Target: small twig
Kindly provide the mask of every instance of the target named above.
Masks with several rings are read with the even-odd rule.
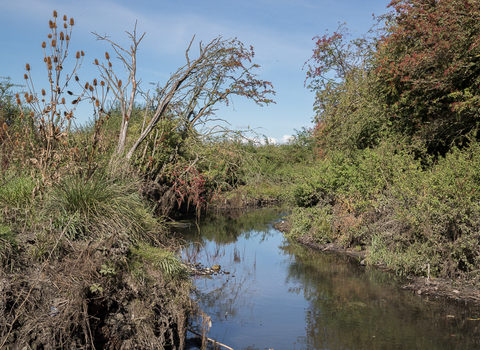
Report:
[[[212,339],[205,336],[206,339],[211,342],[215,344],[217,344],[225,348],[230,350],[234,350],[234,349],[226,345]],[[187,330],[196,335],[202,337],[202,335],[190,329],[187,329]]]

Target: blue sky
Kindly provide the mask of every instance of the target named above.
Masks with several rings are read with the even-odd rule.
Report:
[[[108,35],[111,39],[125,47],[129,47],[130,42],[125,32],[132,31],[136,20],[138,33],[147,32],[138,50],[138,72],[146,90],[148,82],[157,83],[165,82],[170,74],[185,63],[185,50],[194,34],[197,41],[208,42],[219,36],[226,38],[237,38],[247,46],[252,45],[256,54],[254,62],[261,66],[256,72],[260,78],[272,82],[277,93],[274,99],[278,104],[260,107],[253,102],[236,96],[229,107],[221,107],[217,112],[218,117],[227,120],[233,129],[242,129],[247,126],[279,143],[296,130],[312,126],[314,94],[304,87],[305,72],[301,69],[312,53],[314,36],[324,34],[327,29],[331,32],[337,28],[339,22],[345,22],[353,35],[365,33],[374,23],[372,14],[379,15],[385,13],[389,0],[220,0],[110,0],[84,0],[80,1],[58,0],[13,0],[0,2],[0,20],[2,31],[0,38],[0,77],[11,77],[14,83],[23,84],[26,62],[30,64],[35,85],[40,89],[47,84],[46,73],[41,45],[49,32],[48,20],[52,18],[52,10],[57,10],[60,18],[64,15],[75,18],[75,26],[71,41],[71,61],[74,62],[74,51],[83,50],[86,56],[79,75],[90,81],[99,75],[97,68],[92,64],[95,58],[103,59],[105,50],[112,51],[107,43],[97,41],[91,32]],[[80,109],[75,116],[80,123],[90,119],[89,111]]]

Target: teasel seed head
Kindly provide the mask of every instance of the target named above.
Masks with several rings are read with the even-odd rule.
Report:
[[[78,83],[79,79],[78,76],[75,76],[75,81],[77,81]]]
[[[46,64],[47,61],[47,57],[44,57],[44,61]]]
[[[51,44],[52,47],[55,47],[56,45],[56,40],[54,39],[52,39]]]
[[[100,83],[100,84],[102,87],[105,86],[105,81],[102,80]]]
[[[105,57],[108,61],[110,58],[109,53],[107,52],[105,52]]]
[[[47,58],[47,63],[50,64],[52,63],[51,57],[49,55]]]
[[[90,84],[89,89],[92,93],[94,91],[94,87],[91,85]]]
[[[56,18],[57,18],[58,14],[56,10],[54,10],[53,13],[53,17]]]
[[[24,96],[27,100],[29,96],[28,92],[25,92]]]
[[[119,80],[118,83],[118,87],[121,88],[122,84],[122,80]]]
[[[60,33],[60,40],[62,40],[63,42],[64,38],[64,34],[62,30]]]
[[[52,64],[48,64],[47,68],[49,71],[53,69],[53,65]]]
[[[76,59],[79,59],[80,57],[80,53],[78,50],[76,54]]]
[[[112,68],[112,63],[110,62],[108,62],[109,66],[109,68]]]
[[[95,59],[95,65],[99,65],[98,59]]]
[[[47,36],[50,40],[52,38],[52,34],[48,34]]]
[[[42,89],[42,96],[45,96],[46,94],[46,93],[45,89]]]
[[[56,64],[58,62],[58,58],[56,55],[53,60]]]
[[[31,111],[29,115],[31,116],[29,117],[34,117],[35,115],[33,111]]]
[[[87,81],[85,84],[85,89],[88,89],[89,88],[89,84]]]
[[[70,18],[70,26],[74,26],[74,19],[72,18]]]
[[[99,85],[98,84],[96,77],[93,81],[93,85],[95,86]]]
[[[63,23],[65,24],[63,25],[66,30],[68,27],[67,23]]]
[[[16,100],[17,105],[21,105],[21,101],[18,97]]]
[[[67,19],[67,16],[65,15],[63,17],[63,19],[66,23]]]
[[[28,75],[26,74],[24,74],[24,79],[27,80],[28,79]]]
[[[63,104],[65,104],[65,99],[63,96],[61,102]]]
[[[82,58],[85,54],[83,50],[82,49],[81,53]]]
[[[8,127],[6,123],[4,121],[3,126],[3,130],[6,131],[7,131]]]
[[[99,107],[100,105],[99,101],[97,99],[95,102],[96,107]]]
[[[66,38],[67,43],[70,39],[69,35],[67,33]]]
[[[43,40],[42,47],[43,48],[45,49],[46,47],[46,42],[44,41]]]
[[[49,20],[49,28],[52,29],[54,28],[54,22],[51,20]]]
[[[29,71],[30,71],[30,66],[27,62],[26,66],[26,70]]]

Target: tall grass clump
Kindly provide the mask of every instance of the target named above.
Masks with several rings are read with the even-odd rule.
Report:
[[[45,205],[45,211],[54,215],[57,225],[61,227],[70,222],[66,228],[66,234],[69,239],[78,239],[94,237],[107,237],[113,235],[120,235],[133,242],[141,238],[152,238],[152,233],[158,223],[153,217],[151,212],[146,204],[139,194],[138,189],[140,184],[138,179],[122,179],[109,176],[105,174],[96,174],[88,179],[81,176],[74,176],[66,178],[48,194]]]

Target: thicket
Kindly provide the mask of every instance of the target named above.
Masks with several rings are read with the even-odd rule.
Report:
[[[313,137],[317,161],[303,172],[289,188],[287,198],[296,206],[290,218],[292,224],[291,237],[311,235],[317,243],[336,242],[343,246],[366,250],[368,263],[389,265],[398,273],[447,277],[476,284],[480,282],[479,236],[480,224],[478,116],[479,76],[478,66],[479,4],[468,0],[451,1],[395,0],[390,3],[391,12],[381,17],[385,27],[373,30],[360,39],[350,40],[343,24],[335,32],[317,38],[312,57],[306,64],[307,76],[306,85],[316,93]]]

